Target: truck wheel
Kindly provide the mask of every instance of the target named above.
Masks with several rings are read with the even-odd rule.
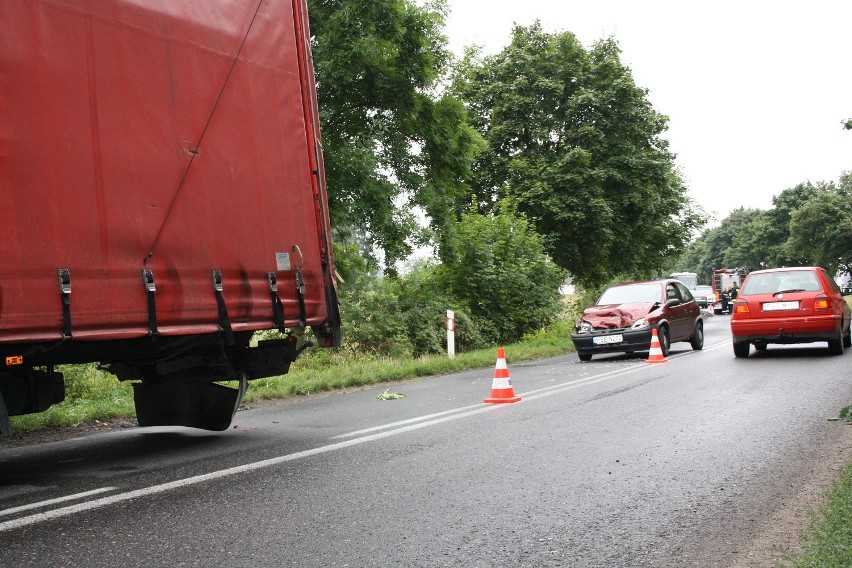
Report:
[[[703,349],[704,341],[703,321],[700,319],[696,322],[693,335],[690,341],[693,350],[699,350]]]
[[[750,343],[746,341],[741,342],[733,342],[733,348],[735,357],[742,358],[747,358],[749,355],[750,347]]]

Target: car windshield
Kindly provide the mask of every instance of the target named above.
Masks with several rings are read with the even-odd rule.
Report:
[[[823,290],[818,278],[814,271],[781,271],[761,274],[751,274],[741,291],[742,294],[770,294],[800,292],[815,292]]]
[[[649,283],[647,284],[639,284],[624,286],[618,286],[607,289],[600,298],[597,305],[632,303],[652,303],[661,301],[661,284]]]

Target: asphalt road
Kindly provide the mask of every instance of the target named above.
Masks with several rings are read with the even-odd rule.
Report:
[[[481,403],[490,393],[493,369],[430,378],[390,386],[407,397],[386,402],[375,399],[383,387],[330,396],[299,399],[239,413],[231,430],[219,434],[180,428],[130,429],[67,441],[0,450],[0,566],[132,567],[137,566],[355,566],[620,566],[731,566],[741,557],[743,545],[761,533],[773,511],[790,499],[816,462],[836,446],[846,426],[828,420],[852,399],[849,363],[852,354],[830,357],[824,345],[777,347],[744,360],[734,358],[725,315],[708,319],[705,349],[695,353],[687,343],[673,345],[667,363],[647,364],[640,358],[611,354],[581,364],[574,355],[528,363],[508,363],[514,389],[524,400],[507,406]]]

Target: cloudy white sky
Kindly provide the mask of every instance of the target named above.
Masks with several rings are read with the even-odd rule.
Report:
[[[450,0],[451,11],[445,30],[453,50],[460,55],[464,46],[479,43],[487,53],[496,53],[509,43],[513,24],[528,25],[538,18],[547,32],[571,31],[588,47],[602,37],[615,36],[622,50],[622,61],[631,68],[637,85],[649,90],[649,99],[656,110],[670,117],[667,138],[692,197],[719,221],[737,206],[770,209],[772,196],[803,181],[836,181],[843,171],[852,171],[852,131],[843,130],[841,121],[852,117],[852,3],[848,0],[811,0],[807,2],[777,2],[750,0],[705,2],[655,0]]]

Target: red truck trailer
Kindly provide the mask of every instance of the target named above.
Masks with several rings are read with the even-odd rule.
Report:
[[[4,233],[0,243],[0,429],[9,434],[9,416],[41,411],[64,399],[64,382],[56,364],[98,362],[120,380],[132,380],[139,425],[181,425],[217,430],[228,428],[249,379],[285,374],[305,345],[302,331],[310,326],[320,346],[340,345],[340,328],[306,0],[17,0],[0,2],[0,223]],[[253,342],[255,331],[280,329],[278,338]],[[239,389],[218,385],[216,381],[238,380]]]

